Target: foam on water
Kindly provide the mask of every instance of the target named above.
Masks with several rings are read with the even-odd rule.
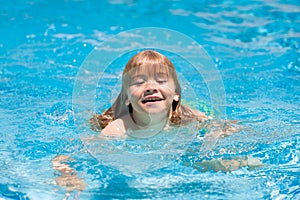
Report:
[[[145,1],[138,2],[128,1],[89,1],[89,3],[82,1],[34,1],[2,2],[0,18],[0,111],[1,128],[0,133],[0,199],[63,199],[66,190],[53,184],[57,175],[51,166],[51,160],[58,154],[69,154],[74,160],[68,163],[83,177],[88,186],[79,197],[83,199],[109,198],[212,199],[295,199],[299,198],[300,100],[300,80],[299,42],[300,34],[299,17],[300,7],[297,1],[241,1],[217,0],[212,2],[202,1]],[[155,158],[150,157],[140,165],[134,166],[134,159],[129,165],[131,173],[120,167],[120,154],[110,161],[112,165],[99,162],[83,142],[85,137],[93,137],[96,133],[86,129],[79,133],[74,125],[72,102],[73,85],[81,64],[94,47],[100,47],[102,42],[121,31],[146,26],[156,26],[174,29],[190,36],[203,46],[212,57],[223,78],[227,99],[227,118],[240,120],[245,129],[234,135],[217,141],[207,154],[199,151],[203,138],[193,140],[187,152],[178,152],[179,155],[166,165],[164,162],[173,157],[162,157],[160,165],[155,163]],[[257,156],[266,165],[251,172],[245,168],[229,173],[201,172],[190,166],[205,158],[226,158],[249,155]],[[121,71],[128,58],[125,56],[116,61],[118,72],[109,71],[104,78],[114,80],[107,88],[112,94],[99,95],[94,98],[98,101],[106,101],[106,107],[111,103],[109,98],[119,93],[115,85],[119,80]],[[135,151],[156,148],[159,143],[148,143],[144,141],[119,143],[112,147]],[[205,84],[195,85],[205,101],[209,98],[206,94]],[[174,56],[175,63],[182,64],[178,57]],[[87,111],[82,114],[90,115],[92,111]],[[149,165],[157,169],[149,171]],[[109,159],[107,155],[102,160]]]

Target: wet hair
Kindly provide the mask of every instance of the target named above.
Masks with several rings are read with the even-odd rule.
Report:
[[[132,75],[137,74],[140,72],[146,72],[151,74],[160,73],[164,73],[172,77],[175,85],[175,92],[179,97],[178,101],[173,100],[172,105],[172,109],[171,114],[169,120],[172,125],[183,125],[197,120],[197,116],[195,116],[190,108],[185,106],[181,105],[181,89],[176,72],[175,68],[171,61],[165,56],[155,51],[151,50],[144,50],[131,58],[126,65],[122,75],[122,89],[120,93],[115,101],[112,106],[101,114],[95,114],[89,121],[93,130],[100,130],[104,128],[111,122],[116,119],[120,118],[133,111],[131,105],[126,105],[127,95],[127,90],[129,86],[129,82]]]

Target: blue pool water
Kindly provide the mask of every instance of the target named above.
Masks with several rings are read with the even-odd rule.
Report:
[[[76,190],[71,192],[69,199],[93,199],[275,199],[300,199],[300,144],[300,52],[299,48],[300,34],[300,2],[296,0],[268,0],[232,1],[228,0],[200,1],[134,1],[130,0],[88,1],[69,0],[61,1],[30,1],[24,0],[14,1],[2,0],[0,10],[0,157],[0,199],[64,199],[67,190],[55,184],[55,179],[60,175],[52,166],[51,162],[58,155],[70,155],[68,165],[77,171],[78,175],[85,183],[85,189],[78,194]],[[111,145],[102,141],[93,143],[91,138],[96,133],[75,123],[72,95],[77,76],[83,62],[95,47],[101,47],[101,43],[121,32],[140,27],[158,27],[171,29],[183,33],[201,44],[211,57],[222,78],[226,94],[226,118],[241,121],[244,130],[229,137],[218,140],[214,146],[205,153],[201,151],[202,139],[195,139],[182,148],[187,151],[172,154],[166,152],[158,159],[150,153],[142,154],[147,148],[151,150],[159,147],[162,138],[154,138],[147,141],[113,141]],[[212,159],[251,155],[261,160],[265,166],[252,170],[244,168],[229,173],[217,172],[200,172],[193,164],[205,157]],[[119,91],[115,86],[127,58],[125,55],[116,61],[120,65],[107,86],[114,96]],[[205,84],[200,80],[199,85],[193,85],[200,100],[209,101]],[[109,105],[111,96],[104,94],[96,97],[96,101]],[[105,154],[93,151],[100,146],[104,149]],[[122,149],[122,154],[111,154],[110,150],[116,151]],[[188,135],[190,128],[180,130]],[[121,159],[129,154],[131,159]],[[86,115],[90,115],[92,111],[85,111]]]

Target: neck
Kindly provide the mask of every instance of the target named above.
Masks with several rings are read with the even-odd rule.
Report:
[[[161,113],[157,114],[141,114],[134,112],[131,115],[132,120],[137,127],[137,129],[146,129],[144,128],[151,129],[163,129],[166,125],[168,121],[169,117],[169,115],[168,113],[164,114]]]
[[[133,124],[132,128],[131,130],[127,130],[127,135],[134,138],[148,138],[160,133],[160,131],[168,127],[168,115],[165,116],[161,114],[141,116],[134,113],[130,114]]]

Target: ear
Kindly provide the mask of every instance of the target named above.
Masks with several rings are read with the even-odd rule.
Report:
[[[174,94],[172,105],[172,110],[173,112],[177,110],[176,109],[179,103],[179,98],[180,96],[176,94],[175,96]]]
[[[174,98],[172,98],[176,101],[179,101],[179,95],[175,94],[177,95],[174,95]]]

